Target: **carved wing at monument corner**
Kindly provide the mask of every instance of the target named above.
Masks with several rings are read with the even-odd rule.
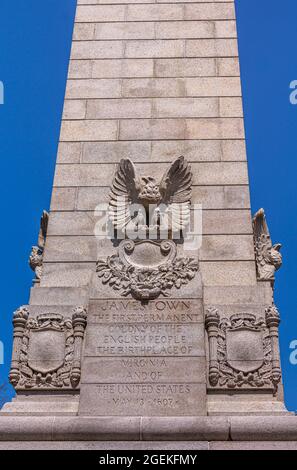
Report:
[[[139,176],[133,163],[128,159],[122,159],[119,164],[114,177],[111,189],[109,208],[109,217],[112,224],[115,229],[120,232],[124,232],[130,230],[131,232],[140,231],[147,233],[149,229],[167,227],[169,232],[176,232],[184,229],[189,224],[191,196],[192,176],[191,169],[187,161],[181,156],[174,161],[164,175],[159,183],[151,176]]]
[[[44,210],[41,217],[40,224],[40,228],[38,238],[38,245],[33,247],[29,259],[29,264],[31,268],[35,273],[37,281],[40,281],[42,274],[43,256],[47,232],[49,217],[48,212]]]
[[[266,219],[264,210],[260,209],[255,215],[253,219],[254,240],[256,257],[258,280],[274,280],[275,271],[281,267],[282,263],[282,257],[280,250],[282,245],[278,243],[273,245],[271,239]]]

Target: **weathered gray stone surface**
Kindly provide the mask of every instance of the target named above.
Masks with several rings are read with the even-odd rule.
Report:
[[[35,389],[23,392],[11,403],[6,405],[0,417],[0,447],[16,448],[153,449],[207,449],[296,448],[296,417],[288,416],[283,402],[278,340],[279,317],[275,313],[272,286],[279,247],[269,244],[265,254],[258,242],[262,234],[270,242],[269,231],[256,230],[251,217],[234,2],[201,0],[78,0],[57,162],[40,283],[31,290],[29,309],[31,319],[36,322],[41,315],[58,315],[68,319],[76,306],[88,307],[86,338],[82,324],[75,332],[82,356],[81,377],[77,390],[62,396],[48,381],[57,374],[72,374],[73,370],[58,370],[38,376],[47,384],[44,394]],[[199,211],[195,204],[202,204],[202,245],[187,251],[179,241],[170,265],[163,264],[162,252],[149,245],[140,254],[132,243],[124,258],[120,246],[109,239],[95,239],[94,230],[101,216],[93,212],[99,203],[118,205],[109,193],[112,186],[114,196],[133,185],[142,194],[145,206],[150,198],[160,204],[158,191],[166,189],[172,199],[178,193],[179,203],[192,204],[189,219],[192,224]],[[48,341],[57,325],[49,324],[41,332],[45,340],[33,363],[38,368],[59,356],[58,341]],[[18,364],[24,331],[22,322],[16,325],[13,367]],[[66,354],[79,382],[80,356],[69,345]],[[134,163],[136,170],[123,175],[115,169],[122,159]],[[265,257],[271,276],[259,276],[259,253]],[[182,154],[185,159],[178,179],[172,170]],[[158,272],[157,278],[150,279],[152,265]],[[220,318],[206,316],[214,309]],[[118,228],[120,218],[113,217],[114,226]],[[151,225],[137,220],[136,227]],[[237,328],[233,318],[243,321]],[[138,199],[128,193],[130,202]]]

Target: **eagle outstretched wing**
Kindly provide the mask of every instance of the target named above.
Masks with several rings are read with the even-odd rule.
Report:
[[[140,185],[139,179],[136,174],[135,165],[128,159],[122,159],[119,164],[116,171],[111,188],[109,207],[109,218],[114,227],[118,230],[124,230],[132,219],[129,205],[133,203],[137,202]]]
[[[170,222],[172,227],[172,231],[178,231],[184,229],[189,223],[190,217],[190,213],[192,178],[192,174],[190,166],[183,156],[182,156],[175,160],[164,175],[160,184],[160,192],[162,196],[162,204],[168,205],[168,209],[170,216]]]
[[[260,209],[255,215],[253,219],[253,224],[254,238],[256,247],[260,244],[265,244],[267,248],[272,248],[272,243],[268,227],[266,220],[264,209]]]
[[[253,219],[253,224],[254,240],[256,255],[258,273],[261,278],[266,279],[272,278],[274,274],[274,270],[279,269],[282,263],[282,258],[280,251],[282,245],[278,243],[273,245],[270,235],[268,226],[266,220],[264,209],[260,209],[255,215]]]

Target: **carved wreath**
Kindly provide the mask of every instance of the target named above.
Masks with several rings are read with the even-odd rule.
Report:
[[[118,254],[108,257],[107,260],[99,260],[97,263],[97,271],[98,275],[102,280],[103,284],[109,284],[113,289],[118,291],[123,296],[131,295],[138,300],[147,300],[154,299],[160,295],[166,296],[170,295],[165,291],[174,287],[179,289],[193,279],[198,269],[198,262],[190,257],[176,257],[176,246],[173,242],[168,240],[164,241],[160,244],[160,252],[163,254],[169,253],[170,255],[166,261],[155,267],[143,267],[133,264],[133,261],[123,255],[123,249],[128,250],[131,254],[135,247],[134,242],[130,240],[121,242]],[[147,241],[143,243],[148,245],[153,242]]]

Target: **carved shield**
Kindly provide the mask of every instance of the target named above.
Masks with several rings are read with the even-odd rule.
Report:
[[[28,364],[30,368],[37,372],[45,373],[49,373],[54,371],[61,367],[64,363],[65,353],[65,332],[52,329],[46,329],[42,330],[30,330],[30,337],[28,355]]]
[[[226,330],[226,341],[227,363],[234,369],[246,373],[255,371],[263,365],[264,360],[263,337],[262,331],[260,330],[236,329],[238,330]]]

